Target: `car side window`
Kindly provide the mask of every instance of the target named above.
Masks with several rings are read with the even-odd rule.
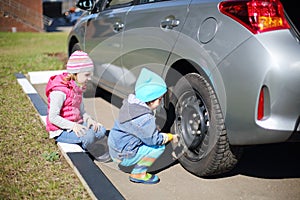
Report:
[[[139,4],[144,4],[158,2],[165,1],[167,0],[139,0]]]
[[[105,8],[106,9],[110,9],[114,8],[123,7],[130,5],[134,4],[133,3],[133,0],[108,0],[106,5]]]

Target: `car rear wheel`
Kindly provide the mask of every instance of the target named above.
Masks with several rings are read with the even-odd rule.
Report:
[[[210,176],[224,173],[232,169],[237,164],[237,159],[231,150],[227,137],[223,116],[221,109],[213,89],[207,80],[201,75],[194,73],[186,75],[180,79],[174,87],[171,99],[171,103],[174,107],[175,119],[171,129],[172,132],[178,134],[180,138],[178,145],[182,147],[183,151],[178,159],[180,163],[186,170],[198,176]]]
[[[71,51],[71,53],[75,52],[77,50],[81,50],[80,44],[79,43],[75,43],[72,48]]]

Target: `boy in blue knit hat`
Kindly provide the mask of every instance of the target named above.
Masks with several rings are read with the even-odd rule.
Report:
[[[146,68],[143,68],[139,76],[135,86],[135,94],[131,94],[124,100],[119,112],[119,116],[109,134],[108,140],[109,152],[113,160],[123,166],[134,166],[129,177],[129,180],[136,183],[152,184],[160,182],[158,176],[146,172],[148,169],[165,150],[165,144],[173,139],[173,135],[170,133],[163,133],[158,130],[155,121],[154,110],[160,105],[163,96],[167,90],[166,82],[159,76]]]

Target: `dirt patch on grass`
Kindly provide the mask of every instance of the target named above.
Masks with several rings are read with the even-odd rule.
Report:
[[[65,64],[67,63],[68,58],[67,53],[61,52],[56,52],[54,53],[46,53],[46,55],[50,57],[54,57],[61,61]]]

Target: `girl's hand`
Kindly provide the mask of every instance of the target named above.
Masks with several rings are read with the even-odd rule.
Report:
[[[91,118],[88,118],[87,123],[87,127],[89,128],[93,127],[93,129],[96,133],[100,128],[100,127],[104,126],[103,125],[97,122]]]
[[[81,137],[85,135],[87,130],[88,130],[88,128],[80,124],[76,123],[75,125],[74,123],[73,129],[72,129],[78,137]]]

